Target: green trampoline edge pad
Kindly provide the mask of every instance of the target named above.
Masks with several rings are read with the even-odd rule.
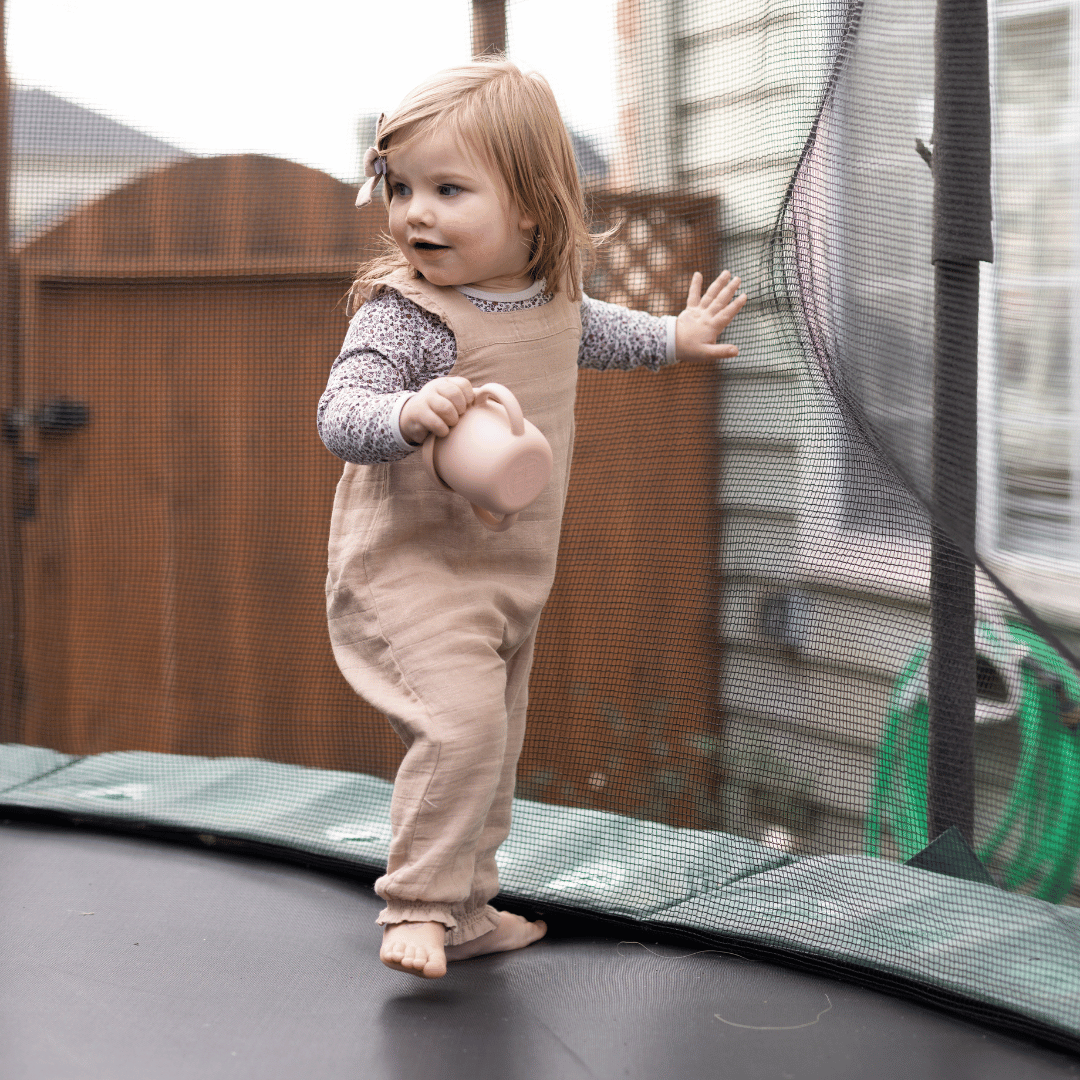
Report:
[[[1076,1038],[1080,1033],[1080,912],[985,885],[862,855],[792,857],[752,841],[721,832],[684,829],[593,810],[516,800],[512,833],[498,854],[503,893],[519,899],[686,930],[876,971],[996,1009],[1013,1013]],[[0,744],[0,806],[151,826],[292,849],[378,871],[386,864],[392,784],[368,775],[279,764],[253,758],[204,758],[131,751],[77,757],[35,747]]]

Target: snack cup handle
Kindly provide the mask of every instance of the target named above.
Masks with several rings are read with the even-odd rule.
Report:
[[[475,515],[484,526],[493,532],[501,532],[510,528],[518,517],[517,513],[509,514],[500,519],[487,510],[474,504],[470,504]]]
[[[434,433],[430,433],[422,445],[421,453],[425,467],[429,474],[439,485],[447,490],[452,490],[439,475],[435,467],[434,460],[434,448],[437,437]]]
[[[497,402],[503,406],[507,413],[513,435],[522,436],[525,430],[523,413],[519,403],[511,390],[502,384],[491,382],[483,385],[476,390],[473,405],[479,405],[489,398]]]

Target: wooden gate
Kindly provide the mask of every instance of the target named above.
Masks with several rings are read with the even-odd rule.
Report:
[[[358,217],[352,188],[318,172],[276,159],[247,156],[184,161],[113,193],[19,253],[19,402],[13,417],[21,486],[15,511],[21,540],[19,740],[77,753],[119,749],[259,756],[319,766],[387,771],[397,750],[382,721],[356,699],[337,672],[328,646],[322,597],[328,517],[341,464],[321,447],[315,429],[315,407],[346,328],[342,300],[365,247],[370,248],[384,215],[377,206]]]

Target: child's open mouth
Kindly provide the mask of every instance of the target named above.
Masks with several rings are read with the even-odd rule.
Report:
[[[447,246],[422,241],[418,241],[413,244],[413,248],[424,251],[434,251],[445,250]]]

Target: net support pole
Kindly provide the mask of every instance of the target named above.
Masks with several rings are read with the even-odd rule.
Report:
[[[506,51],[507,44],[505,0],[472,0],[471,10],[472,52],[475,57],[488,53],[501,53]]]
[[[976,687],[974,562],[977,474],[979,263],[992,260],[990,169],[990,115],[987,0],[938,0],[935,33],[935,93],[933,146],[934,214],[932,249],[935,267],[932,468],[933,525],[930,575],[931,639],[928,691],[929,714],[928,831],[930,841],[954,825],[972,843],[974,816],[974,738]]]

